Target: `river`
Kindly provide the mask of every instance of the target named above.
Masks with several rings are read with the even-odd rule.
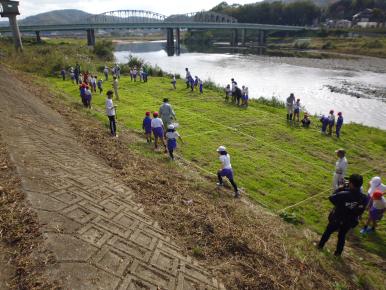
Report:
[[[180,56],[168,57],[164,49],[165,43],[160,41],[148,42],[119,43],[116,47],[115,57],[119,63],[126,63],[130,54],[140,57],[152,65],[157,65],[165,71],[172,73],[177,73],[184,77],[185,66],[189,68],[193,76],[198,76],[204,80],[210,80],[222,86],[229,84],[232,77],[241,85],[248,86],[251,99],[263,96],[267,98],[276,97],[284,101],[292,91],[311,114],[328,114],[329,110],[342,111],[346,122],[353,122],[375,127],[386,129],[386,75],[385,71],[373,69],[368,63],[372,62],[376,65],[386,60],[369,59],[359,60],[329,60],[285,58],[262,56],[250,54],[206,53],[189,52],[184,48]]]

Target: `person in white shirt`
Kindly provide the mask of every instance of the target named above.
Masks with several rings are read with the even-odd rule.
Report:
[[[218,172],[217,174],[218,178],[218,182],[217,185],[219,186],[223,186],[223,177],[227,177],[233,187],[235,194],[235,198],[239,198],[240,194],[237,186],[234,180],[233,171],[230,160],[230,156],[227,152],[225,146],[222,146],[218,147],[217,151],[219,154],[219,159],[221,163],[221,168]]]
[[[162,142],[165,149],[165,153],[167,152],[164,137],[164,124],[162,120],[157,116],[159,116],[158,112],[154,112],[153,114],[153,118],[151,122],[151,126],[155,140],[155,149],[159,148],[158,147],[158,140],[159,138]]]
[[[384,195],[382,191],[378,189],[377,189],[371,194],[369,205],[368,204],[369,214],[368,219],[365,225],[360,232],[361,234],[365,234],[369,233],[374,232],[379,221],[381,221],[383,217],[384,213],[386,209],[386,201],[384,197],[382,196]],[[370,229],[369,227],[370,223],[372,225]]]
[[[386,192],[386,185],[383,184],[381,179],[379,176],[375,176],[370,180],[369,185],[368,193],[369,197],[371,197],[373,193],[377,190],[378,190],[384,193]]]
[[[300,114],[301,106],[300,99],[297,99],[294,105],[294,112],[293,121],[296,121],[297,118],[297,122],[300,122]]]
[[[168,129],[166,135],[167,143],[167,147],[169,154],[171,160],[173,161],[174,159],[174,155],[173,153],[174,151],[177,147],[177,137],[183,143],[182,139],[179,133],[175,130],[175,126],[172,124],[168,126]]]
[[[333,186],[334,190],[336,190],[343,185],[344,185],[344,178],[347,170],[348,164],[347,160],[345,156],[346,153],[344,149],[339,149],[335,151],[339,159],[337,161],[335,167],[335,172],[333,178]]]
[[[286,101],[287,115],[287,119],[288,121],[292,121],[293,113],[294,113],[294,109],[295,97],[293,93],[291,93],[289,97],[288,97]]]
[[[118,80],[116,76],[114,76],[113,79],[114,79],[113,82],[113,87],[115,95],[117,100],[119,100],[119,93],[118,95],[119,84]]]
[[[107,93],[107,98],[105,103],[106,113],[107,117],[108,115],[110,129],[111,135],[114,137],[118,137],[116,130],[116,105],[115,107],[112,100],[113,94],[113,93],[110,89]]]

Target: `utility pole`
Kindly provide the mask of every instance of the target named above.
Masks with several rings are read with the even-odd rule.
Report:
[[[8,17],[9,19],[10,28],[11,28],[14,40],[15,46],[18,51],[22,51],[23,49],[20,32],[17,21],[16,16],[20,15],[18,7],[19,5],[19,1],[12,1],[0,0],[0,13],[1,17]]]

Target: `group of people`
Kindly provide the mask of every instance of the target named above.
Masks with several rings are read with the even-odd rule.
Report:
[[[185,68],[185,74],[186,72],[185,79],[186,87],[187,89],[191,89],[192,93],[197,87],[199,90],[200,94],[203,94],[203,81],[197,76],[196,76],[193,78],[188,68]],[[172,84],[174,89],[176,89],[176,79],[174,74],[172,77]]]
[[[382,182],[380,176],[373,177],[369,183],[369,188],[366,196],[363,192],[363,176],[356,174],[351,175],[348,180],[345,179],[348,163],[346,157],[346,153],[344,149],[340,149],[336,151],[338,157],[333,178],[333,184],[334,192],[329,198],[330,202],[335,206],[330,213],[328,218],[329,222],[318,244],[318,248],[322,249],[330,237],[333,232],[338,231],[338,240],[336,250],[334,254],[339,257],[342,253],[344,248],[346,235],[349,230],[356,227],[359,223],[360,219],[366,210],[368,211],[368,218],[364,226],[361,230],[361,234],[367,234],[375,231],[377,224],[383,217],[386,207],[386,202],[384,195],[386,191],[386,187]]]
[[[343,121],[344,121],[343,117],[342,112],[338,112],[338,116],[337,120],[336,117],[334,113],[334,110],[330,110],[328,116],[322,115],[320,118],[320,122],[322,123],[321,132],[323,135],[327,135],[332,136],[335,126],[335,133],[337,138],[340,138],[340,132],[343,125]]]
[[[111,69],[111,73],[114,79],[114,75],[117,79],[120,79],[121,73],[121,69],[119,65],[117,64],[115,64]],[[105,77],[105,81],[108,81],[109,79],[109,74],[110,70],[108,66],[106,64],[103,70],[103,73]]]
[[[227,102],[232,101],[230,102],[238,106],[244,107],[248,107],[249,93],[249,88],[243,85],[240,89],[236,81],[232,77],[231,81],[231,85],[228,84],[225,89],[225,101]]]

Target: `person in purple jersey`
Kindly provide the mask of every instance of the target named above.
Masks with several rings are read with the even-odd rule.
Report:
[[[146,139],[148,144],[152,142],[152,138],[151,135],[152,131],[151,122],[152,120],[150,116],[150,112],[146,112],[145,118],[144,118],[142,127],[145,133]]]
[[[233,170],[231,164],[230,160],[230,156],[227,152],[225,147],[224,146],[220,146],[217,150],[219,154],[219,159],[221,163],[221,168],[218,172],[217,174],[218,178],[218,182],[217,185],[219,186],[223,186],[223,177],[227,177],[233,187],[235,193],[234,197],[239,199],[240,195],[240,194],[237,186],[234,180]]]
[[[158,112],[154,112],[153,115],[154,118],[151,121],[151,126],[155,140],[155,149],[159,148],[158,147],[158,140],[159,138],[162,142],[165,149],[165,154],[167,151],[166,146],[164,138],[164,125],[162,119],[159,118],[158,116],[159,116]]]
[[[336,134],[337,138],[340,138],[340,132],[343,125],[343,119],[342,112],[338,112],[338,116],[336,124]]]

